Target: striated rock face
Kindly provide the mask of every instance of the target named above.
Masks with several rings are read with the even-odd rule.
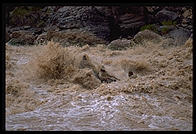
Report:
[[[120,7],[118,6],[114,7],[104,6],[100,7],[96,6],[65,6],[60,8],[59,8],[56,12],[49,16],[48,22],[51,23],[48,25],[56,25],[60,30],[75,29],[84,29],[90,32],[103,39],[110,41],[118,37],[123,34],[123,36],[129,36],[127,35],[133,32],[137,32],[141,26],[147,23],[149,19],[146,18],[148,18],[145,7]]]
[[[100,6],[66,6],[59,8],[56,12],[51,15],[48,16],[48,20],[47,22],[49,26],[49,27],[55,25],[61,30],[74,29],[83,29],[87,31],[91,32],[100,38],[101,38],[108,41],[112,41],[112,40],[117,38],[122,35],[123,36],[127,36],[131,33],[135,32],[136,33],[142,25],[146,24],[149,20],[153,20],[151,19],[146,19],[148,18],[147,11],[145,7],[123,7],[115,6],[117,7],[104,6],[98,7]]]
[[[91,32],[94,34],[98,35],[97,36],[106,40],[110,38],[110,33],[109,24],[107,20],[103,15],[99,13],[96,9],[89,6],[65,6],[61,8],[53,15],[51,20],[52,24],[56,24],[60,30],[75,29],[81,29],[81,28]]]
[[[139,31],[140,27],[144,25],[153,21],[152,16],[149,15],[147,9],[144,7],[121,7],[123,8],[116,9],[116,10],[121,13],[119,13],[119,20],[118,20],[122,36],[126,37],[127,34],[128,36],[128,34],[133,36],[135,34]]]

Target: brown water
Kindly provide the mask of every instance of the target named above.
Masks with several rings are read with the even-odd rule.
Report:
[[[170,47],[165,48],[161,46],[162,41],[158,44],[153,44],[150,42],[146,42],[146,46],[139,46],[121,51],[112,51],[106,48],[102,44],[95,47],[74,47],[64,48],[53,43],[43,46],[11,46],[6,43],[6,130],[22,130],[26,131],[37,130],[61,130],[65,131],[70,130],[137,130],[168,130],[181,131],[192,130],[192,43],[190,40],[182,46]],[[110,83],[102,82],[93,75],[96,73],[101,78],[103,78],[111,76],[117,80]],[[82,61],[83,55],[87,55],[88,63]],[[100,72],[102,65],[106,71],[107,75]],[[132,72],[130,78],[128,72]]]

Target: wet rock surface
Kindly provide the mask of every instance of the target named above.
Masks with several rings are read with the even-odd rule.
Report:
[[[171,31],[166,35],[164,36],[171,38],[173,38],[176,45],[183,45],[188,39],[191,35],[191,32],[188,30],[181,28],[180,29],[176,29]]]

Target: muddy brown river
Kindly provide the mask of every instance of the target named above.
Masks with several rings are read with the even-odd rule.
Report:
[[[184,45],[165,48],[161,46],[162,42],[155,44],[148,42],[143,46],[138,46],[120,51],[113,51],[100,44],[95,47],[83,46],[85,47],[71,47],[65,48],[52,42],[47,45],[27,46],[12,46],[6,43],[6,130],[13,131],[17,130],[28,131],[100,131],[153,131],[192,131],[192,116],[193,112],[192,97],[192,43],[189,39]]]

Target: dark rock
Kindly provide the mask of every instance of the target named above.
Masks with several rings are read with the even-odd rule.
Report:
[[[11,27],[9,30],[10,33],[13,33],[11,32],[22,30],[22,27]]]
[[[137,7],[131,6],[55,6],[37,7],[39,8],[28,6],[29,7],[21,6],[12,8],[6,16],[9,17],[9,22],[8,26],[13,27],[9,29],[8,34],[17,31],[27,31],[31,32],[35,37],[43,33],[43,32],[54,31],[58,33],[57,31],[66,31],[71,29],[74,31],[74,29],[87,31],[91,33],[101,39],[110,42],[117,39],[122,37],[126,38],[130,37],[130,39],[134,37],[136,33],[140,31],[141,26],[149,24],[153,24],[160,25],[161,22],[166,21],[175,21],[177,28],[182,27],[187,29],[191,32],[193,28],[192,11],[192,7],[188,7],[158,6]],[[176,28],[172,26],[167,26],[158,26],[158,30],[162,35],[161,31],[166,29],[168,30],[166,33]],[[11,36],[17,36],[17,33],[15,33]]]
[[[40,28],[32,28],[28,31],[30,31],[34,34],[38,34],[38,35],[42,33],[42,29]]]
[[[164,21],[173,21],[177,19],[178,15],[177,13],[170,11],[169,11],[165,9],[164,9],[160,11],[156,14],[156,18],[160,23]]]
[[[30,29],[32,27],[30,26],[23,26],[23,29],[26,30]]]
[[[148,23],[153,22],[152,19],[153,16],[149,15],[147,9],[144,7],[137,7],[130,6],[126,7],[118,8],[117,7],[116,12],[118,12],[118,17],[116,18],[120,19],[118,21],[118,25],[119,25],[122,37],[125,37],[129,35],[133,35],[137,33],[140,29],[140,27]]]
[[[182,14],[183,10],[183,7],[177,6],[167,6],[163,8],[166,9],[166,10],[174,12],[178,14]]]
[[[22,26],[26,25],[31,26],[37,26],[35,25],[39,22],[37,21],[40,20],[40,12],[39,8],[27,6],[21,6],[19,7],[15,7],[15,9],[11,12],[10,13],[10,19],[9,24],[13,26]]]
[[[43,31],[46,32],[51,31],[49,30],[54,31],[60,31],[60,29],[55,25],[51,25],[53,26],[48,26],[44,27]]]
[[[50,19],[52,25],[56,24],[60,30],[73,29],[79,29],[81,28],[87,30],[91,32],[97,36],[108,41],[110,41],[114,39],[119,37],[122,33],[124,35],[122,36],[127,36],[131,33],[136,34],[134,33],[138,32],[140,27],[145,24],[153,20],[152,17],[148,19],[147,9],[144,7],[137,7],[129,6],[123,7],[115,6],[117,7],[107,6],[100,7],[96,6],[65,6],[63,7],[58,9],[58,10]]]
[[[125,31],[127,29],[128,30],[133,29],[137,29],[144,25],[145,25],[145,23],[141,21],[137,22],[130,23],[132,22],[129,23],[131,24],[120,24],[120,29],[121,27],[122,31]]]
[[[179,29],[177,29],[173,30],[166,35],[166,37],[173,38],[175,42],[176,45],[183,45],[191,35],[191,32],[185,29],[181,28]]]
[[[137,27],[139,27],[145,24],[146,23],[141,20],[144,20],[144,16],[138,16],[131,14],[126,14],[124,15],[120,18],[121,23],[119,24],[122,29],[139,28]]]
[[[155,14],[159,11],[160,11],[161,7],[157,6],[148,6],[145,8],[149,11],[148,12],[154,15]]]
[[[51,20],[53,23],[54,24],[55,22],[60,30],[73,29],[80,29],[82,28],[89,31],[93,33],[99,37],[107,40],[109,38],[110,34],[109,23],[107,23],[103,15],[99,15],[101,14],[96,10],[91,7],[87,6],[76,6],[78,7],[72,6],[67,6],[63,7],[58,9],[58,10]]]
[[[97,37],[93,34],[87,31],[79,29],[67,29],[69,30],[57,31],[53,31],[51,30],[46,33],[44,33],[38,36],[36,40],[36,44],[44,43],[51,40],[58,42],[64,46],[68,46],[73,45],[83,46],[88,44],[89,45],[103,44],[106,43],[105,41],[100,38]]]

